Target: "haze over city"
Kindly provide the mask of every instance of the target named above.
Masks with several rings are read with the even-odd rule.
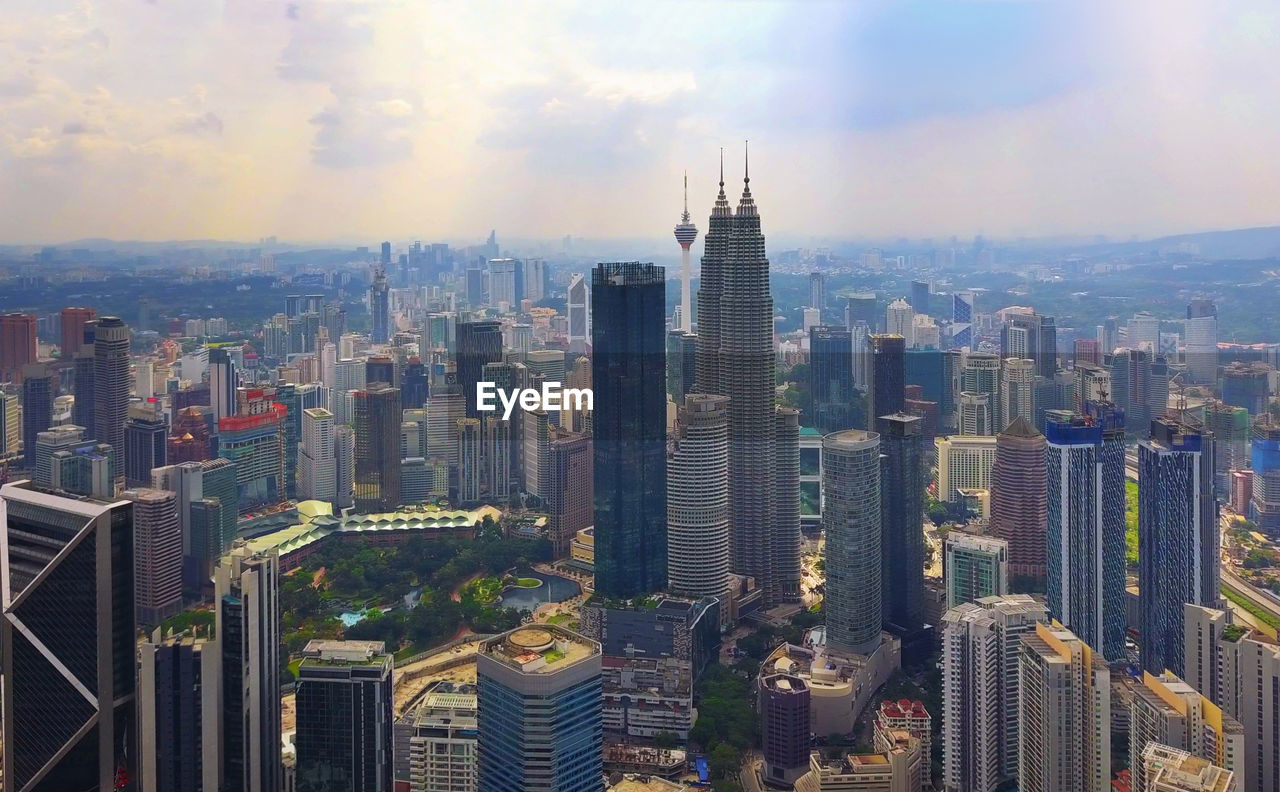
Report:
[[[1280,166],[1273,154],[1280,88],[1280,10],[1266,2],[592,3],[499,3],[9,0],[0,14],[0,243],[55,244],[81,238],[329,241],[430,235],[462,239],[500,227],[511,237],[658,237],[669,223],[684,169],[698,204],[713,196],[718,149],[725,145],[731,178],[740,176],[743,139],[753,140],[753,179],[767,197],[771,234],[800,238],[1094,235],[1124,238],[1273,224],[1280,199]]]

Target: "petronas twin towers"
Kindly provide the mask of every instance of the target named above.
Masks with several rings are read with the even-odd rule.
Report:
[[[798,426],[795,410],[775,405],[775,359],[773,345],[773,302],[770,289],[769,268],[759,214],[749,188],[749,171],[744,171],[744,188],[735,214],[725,196],[722,160],[719,192],[710,216],[701,263],[701,280],[697,300],[697,346],[695,392],[728,396],[729,454],[729,511],[733,572],[754,578],[768,605],[799,599],[800,574]]]

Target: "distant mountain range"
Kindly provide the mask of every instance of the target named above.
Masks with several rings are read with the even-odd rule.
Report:
[[[1093,255],[1154,253],[1182,246],[1193,248],[1198,255],[1211,259],[1257,259],[1280,258],[1280,226],[1198,232],[1166,236],[1145,240],[1112,241],[1100,236],[1053,237],[991,240],[996,246],[1031,251]],[[612,254],[628,251],[633,257],[643,250],[652,250],[644,259],[654,260],[666,257],[673,244],[665,236],[651,238],[587,239],[574,237],[572,250],[557,250],[560,240],[504,239],[513,249],[532,250],[534,255],[564,253],[573,256]],[[112,251],[127,255],[151,255],[172,250],[244,250],[262,247],[262,243],[204,239],[194,240],[147,241],[88,238],[61,243],[53,246],[62,250]],[[921,240],[838,240],[833,237],[812,237],[806,240],[794,235],[778,235],[771,247],[781,250],[794,247],[829,246],[839,253],[852,255],[873,245],[893,249],[923,249]],[[267,245],[272,252],[352,249],[359,244],[375,250],[377,240],[364,241],[295,242],[277,241]],[[39,251],[40,245],[0,245],[0,255],[27,255]]]

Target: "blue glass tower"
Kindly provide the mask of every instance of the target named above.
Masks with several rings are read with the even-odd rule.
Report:
[[[595,547],[595,591],[604,597],[625,599],[665,588],[667,579],[665,338],[665,292],[664,267],[632,262],[597,264],[592,281],[593,394]]]
[[[1142,669],[1158,674],[1166,669],[1184,675],[1183,605],[1187,603],[1214,608],[1219,600],[1219,532],[1214,488],[1213,437],[1166,417],[1151,421],[1151,437],[1139,443],[1139,621]]]
[[[597,792],[601,788],[603,727],[602,660],[600,644],[570,631],[550,625],[529,625],[484,641],[477,653],[478,792],[526,792],[530,790],[554,790],[558,792]]]
[[[854,393],[851,331],[843,328],[816,326],[810,328],[810,390],[812,402],[811,423],[822,434],[853,428],[853,411]]]
[[[1100,651],[1109,662],[1124,659],[1125,481],[1124,414],[1109,403],[1088,402],[1085,416],[1063,411],[1048,411],[1046,422],[1048,491],[1046,546],[1048,604],[1052,615],[1083,640]]]

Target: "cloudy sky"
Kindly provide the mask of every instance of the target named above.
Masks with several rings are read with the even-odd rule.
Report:
[[[496,228],[505,236],[655,236],[666,234],[679,213],[681,171],[688,167],[692,209],[703,224],[715,189],[718,150],[725,145],[731,190],[740,185],[742,140],[751,139],[752,183],[768,233],[817,236],[1110,234],[1128,236],[1280,223],[1280,8],[1271,0],[1071,0],[1067,2],[626,2],[428,2],[424,0],[3,0],[0,4],[0,242],[45,243],[95,236],[123,239],[211,238],[245,240],[273,234],[287,240],[469,238]]]

